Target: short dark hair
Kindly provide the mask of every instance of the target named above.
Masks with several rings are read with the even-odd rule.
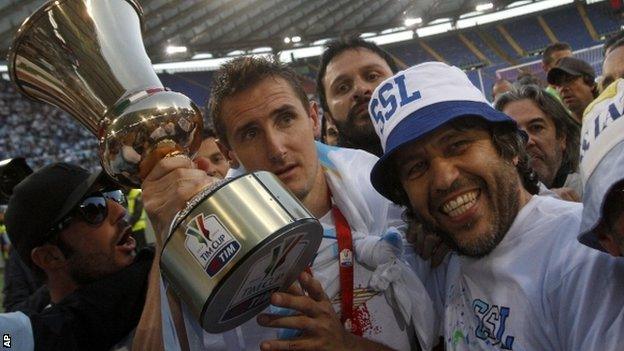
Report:
[[[527,85],[534,85],[540,87],[544,86],[544,82],[538,77],[530,72],[523,72],[517,76],[516,81],[512,86],[517,87]]]
[[[547,65],[548,65],[552,64],[554,59],[553,60],[552,54],[555,52],[559,51],[570,50],[571,52],[571,47],[568,43],[564,42],[557,42],[550,45],[544,50],[542,58],[542,62]]]
[[[611,231],[618,220],[618,216],[624,215],[624,180],[621,180],[616,183],[612,185],[605,197],[603,202],[602,209],[602,214],[604,222]]]
[[[235,95],[252,87],[269,77],[284,79],[291,87],[296,95],[299,99],[306,110],[309,104],[309,100],[302,86],[297,73],[283,64],[276,58],[270,59],[255,56],[251,57],[242,57],[236,58],[222,65],[215,75],[210,95],[209,110],[210,115],[213,119],[216,134],[225,145],[229,145],[226,134],[226,130],[222,110],[224,100],[228,97]]]
[[[609,46],[608,50],[610,50],[609,55],[614,50],[620,47],[624,47],[624,37],[621,38],[614,42]],[[603,75],[603,78],[600,84],[602,85],[603,89],[605,88],[609,85],[615,80],[621,77],[607,77]],[[607,56],[606,51],[607,49],[605,49],[605,57],[603,60],[603,63]]]
[[[217,138],[217,136],[213,128],[204,127],[202,130],[202,140],[204,140],[210,138]]]
[[[506,160],[511,160],[515,157],[518,157],[518,163],[516,167],[523,186],[529,193],[536,194],[539,192],[538,179],[536,173],[529,167],[529,158],[525,148],[526,140],[514,124],[510,123],[496,123],[488,122],[478,116],[467,116],[454,120],[450,121],[447,125],[454,129],[461,131],[476,129],[481,129],[489,132],[492,142],[496,150],[501,157]],[[390,200],[399,205],[408,208],[407,213],[411,213],[411,203],[397,176],[390,177],[389,194]],[[395,171],[397,166],[394,163]]]
[[[329,111],[323,82],[327,67],[333,58],[345,51],[357,49],[365,49],[371,51],[379,56],[387,63],[393,74],[398,72],[401,68],[396,60],[392,56],[391,54],[384,50],[374,43],[365,40],[357,36],[347,36],[328,42],[322,55],[316,81],[316,87],[318,96],[322,107],[325,111]]]
[[[510,91],[500,96],[495,103],[495,108],[501,111],[511,102],[527,99],[535,103],[540,110],[550,117],[555,126],[557,139],[565,136],[566,140],[566,149],[562,159],[562,163],[555,177],[560,176],[559,172],[571,173],[576,171],[578,167],[580,158],[580,132],[581,126],[572,116],[559,100],[543,89],[535,85],[516,86]]]
[[[624,36],[613,43],[612,44],[609,48],[610,51],[612,51],[616,49],[617,48],[624,46]]]
[[[610,36],[605,42],[603,48],[603,54],[606,55],[607,51],[609,51],[615,49],[616,47],[622,45],[615,45],[618,43],[623,39],[624,39],[624,31],[620,31]]]

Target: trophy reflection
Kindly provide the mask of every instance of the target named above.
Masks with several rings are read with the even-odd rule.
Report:
[[[27,19],[19,29],[9,53],[9,72],[19,91],[30,98],[55,105],[69,113],[98,138],[100,159],[104,170],[120,184],[137,187],[162,157],[180,154],[193,156],[201,143],[202,116],[198,107],[186,96],[165,89],[152,68],[141,38],[142,10],[136,0],[58,0],[48,2]],[[279,181],[275,176],[267,172],[256,172],[232,180],[222,181],[196,195],[177,216],[163,246],[161,268],[163,275],[207,331],[218,332],[233,328],[251,318],[266,307],[271,293],[286,289],[309,263],[319,246],[322,236],[321,225]],[[282,255],[280,266],[272,268],[270,276],[264,273],[276,254]]]

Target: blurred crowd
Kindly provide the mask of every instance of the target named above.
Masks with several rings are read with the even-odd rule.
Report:
[[[97,142],[96,138],[61,110],[50,105],[32,101],[19,94],[11,82],[0,80],[0,134],[0,159],[6,159],[14,157],[25,157],[33,168],[37,169],[51,162],[66,162],[78,164],[88,169],[94,170],[99,164],[97,153]]]

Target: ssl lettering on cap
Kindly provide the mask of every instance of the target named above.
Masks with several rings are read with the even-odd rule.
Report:
[[[405,82],[405,74],[396,75],[391,81],[388,81],[379,88],[377,96],[372,99],[370,103],[369,111],[376,124],[378,124],[380,133],[383,133],[385,122],[392,118],[397,111],[398,106],[402,107],[420,99],[421,95],[420,91],[408,92]]]

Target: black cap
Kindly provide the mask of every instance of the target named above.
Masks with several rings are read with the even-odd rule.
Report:
[[[573,57],[563,57],[557,63],[557,65],[548,72],[547,79],[548,83],[554,85],[560,85],[563,80],[568,76],[589,76],[593,81],[595,78],[595,72],[591,65],[584,61]]]
[[[5,221],[8,234],[12,244],[16,249],[24,263],[32,265],[30,254],[32,249],[43,244],[51,229],[55,226],[77,206],[84,196],[88,195],[99,182],[103,172],[92,174],[78,166],[65,163],[55,163],[44,167],[27,177],[13,189],[5,216]]]

